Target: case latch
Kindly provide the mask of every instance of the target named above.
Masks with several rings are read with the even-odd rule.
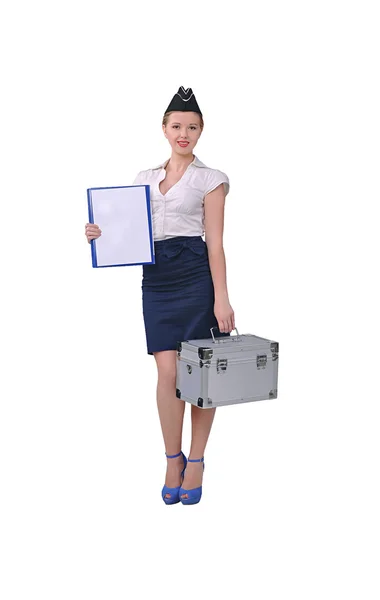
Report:
[[[262,368],[262,369],[266,367],[267,363],[267,355],[265,354],[261,354],[263,355],[257,355],[256,360],[257,367],[258,369]]]
[[[218,374],[222,374],[227,371],[228,360],[224,358],[225,359],[217,359],[217,365],[216,363],[217,368],[217,372]]]

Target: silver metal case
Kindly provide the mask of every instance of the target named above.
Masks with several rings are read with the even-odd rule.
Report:
[[[211,408],[240,403],[277,398],[278,392],[278,377],[279,343],[268,339],[250,334],[238,335],[225,337],[215,338],[211,328],[211,339],[188,340],[177,343],[177,363],[176,386],[177,397],[201,408]]]

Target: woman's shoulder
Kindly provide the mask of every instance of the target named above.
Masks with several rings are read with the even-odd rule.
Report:
[[[219,176],[223,176],[227,177],[227,174],[223,171],[219,169],[215,168],[211,168],[209,169],[210,175],[218,177]]]
[[[227,176],[225,172],[221,170],[216,168],[210,167],[202,163],[202,164],[198,166],[202,167],[198,170],[203,173],[207,176],[209,177],[221,175]]]
[[[149,169],[145,169],[138,172],[134,180],[133,185],[139,184],[143,184],[144,182],[148,181],[153,177],[156,170],[151,168],[147,168]]]
[[[226,196],[229,192],[230,186],[229,176],[222,170],[215,168],[207,167],[201,170],[204,172],[205,188],[205,192],[206,194],[213,190],[221,184],[223,183]]]
[[[228,177],[226,173],[219,169],[208,166],[203,163],[198,162],[197,168],[196,172],[198,177],[202,179],[206,185],[210,184],[215,181],[219,180],[223,180],[228,182]]]
[[[207,167],[205,169],[201,169],[201,170],[205,175],[208,178],[212,178],[210,179],[224,177],[228,178],[227,174],[223,171],[219,169],[215,168]]]

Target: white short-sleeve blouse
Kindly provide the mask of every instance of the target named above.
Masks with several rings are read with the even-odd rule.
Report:
[[[152,224],[154,241],[171,238],[177,236],[200,236],[204,234],[204,197],[223,182],[225,195],[228,194],[230,185],[228,175],[216,169],[209,168],[194,155],[194,160],[189,165],[180,180],[171,187],[165,195],[160,193],[159,184],[166,176],[165,167],[170,159],[154,168],[140,171],[137,175],[132,185],[149,185],[152,211]]]

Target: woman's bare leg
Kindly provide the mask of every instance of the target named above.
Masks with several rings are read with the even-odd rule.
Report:
[[[189,459],[201,459],[204,455],[207,443],[214,419],[216,408],[210,409],[203,409],[191,404],[192,434],[192,438]],[[203,463],[197,462],[196,463],[188,462],[185,473],[185,477],[182,486],[185,489],[190,490],[201,486],[203,474]],[[180,497],[187,498],[187,494],[184,494]]]
[[[153,353],[156,361],[158,371],[157,392],[157,404],[166,453],[170,455],[178,454],[182,448],[182,435],[185,406],[185,402],[176,397],[176,351],[171,350]],[[172,459],[167,459],[167,469],[165,483],[168,487],[178,487],[181,483],[181,472],[184,466],[182,456]],[[170,493],[165,496],[170,498]]]

